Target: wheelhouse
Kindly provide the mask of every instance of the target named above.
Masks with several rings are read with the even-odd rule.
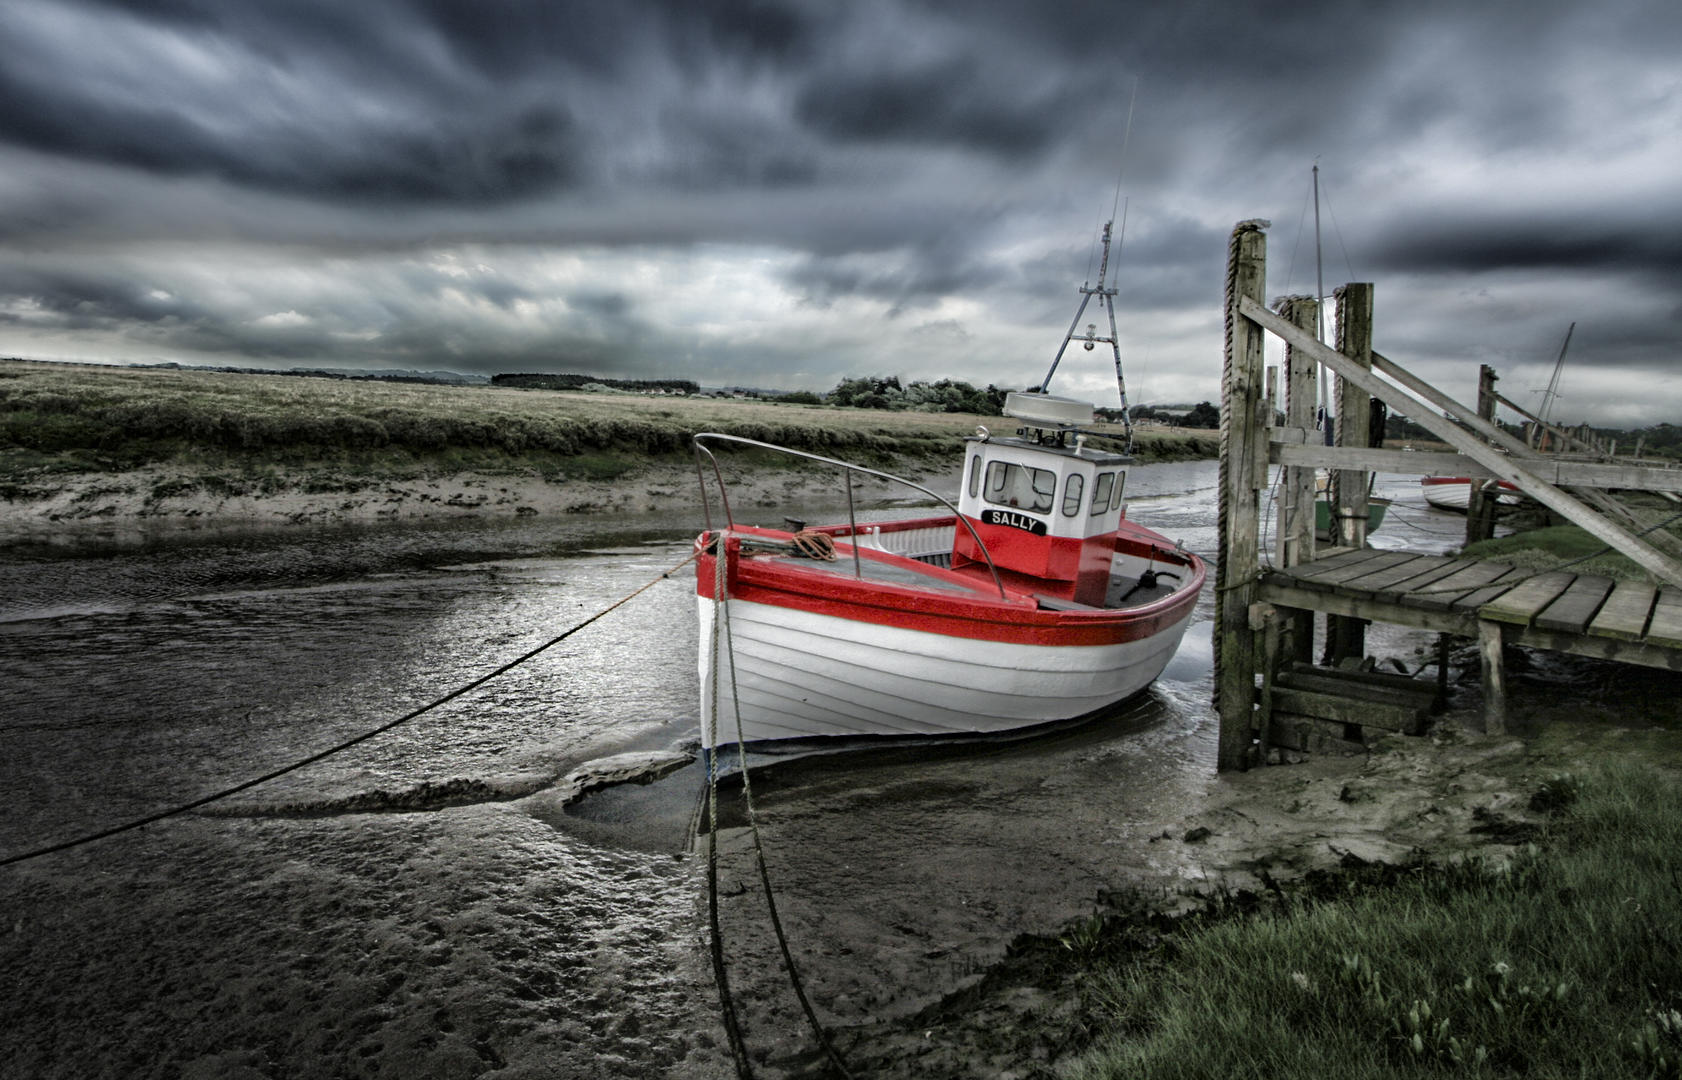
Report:
[[[1011,437],[994,438],[984,431],[967,440],[965,474],[957,508],[973,525],[999,571],[1046,579],[1045,589],[1060,598],[1096,606],[1102,603],[1121,519],[1128,456],[1090,449],[1074,423],[1058,422],[1052,427],[1027,426]],[[1006,409],[1033,424],[1048,424],[1045,414],[1069,399],[1045,399],[1020,405],[1013,394]],[[955,536],[954,565],[985,560],[966,529]]]

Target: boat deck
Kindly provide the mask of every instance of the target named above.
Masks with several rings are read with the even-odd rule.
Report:
[[[842,549],[835,560],[824,560],[789,554],[754,554],[755,559],[774,559],[787,566],[808,572],[838,575],[847,578],[861,578],[866,581],[963,594],[971,593],[997,598],[998,592],[989,578],[955,580],[947,574],[927,571],[923,567],[932,567],[935,571],[948,569],[935,561],[905,557],[886,559],[863,556],[855,563],[850,552]]]
[[[998,594],[990,573],[983,567],[974,567],[958,572],[960,580],[953,580],[950,569],[950,556],[904,556],[887,559],[865,555],[856,562],[844,547],[833,561],[815,559],[790,553],[758,552],[751,556],[756,559],[773,559],[790,568],[812,573],[829,574],[874,582],[996,598]],[[1122,572],[1119,565],[1128,560],[1118,556],[1102,609],[1034,593],[1040,607],[1048,610],[1073,611],[1120,610],[1141,607],[1172,595],[1180,586],[1179,568],[1157,572],[1155,584],[1142,584],[1138,574]]]

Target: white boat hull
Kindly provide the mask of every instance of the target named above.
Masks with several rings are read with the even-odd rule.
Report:
[[[1473,480],[1469,478],[1448,478],[1426,477],[1421,480],[1422,494],[1428,504],[1438,508],[1465,512],[1469,507]],[[1502,482],[1495,493],[1499,505],[1517,505],[1521,499],[1521,494],[1512,485]]]
[[[1175,652],[1193,615],[1189,606],[1179,622],[1139,640],[1093,645],[1040,645],[978,640],[884,625],[732,598],[725,621],[727,645],[718,668],[721,693],[714,694],[714,600],[698,597],[700,625],[699,669],[702,687],[702,740],[704,746],[825,736],[894,736],[1000,732],[1089,714],[1134,695],[1159,676]]]

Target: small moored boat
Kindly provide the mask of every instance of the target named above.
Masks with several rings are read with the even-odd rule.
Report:
[[[1011,394],[1004,410],[1025,425],[1011,437],[992,437],[984,428],[967,440],[958,504],[885,473],[733,436],[701,433],[695,441],[704,462],[710,459],[724,506],[725,525],[706,530],[697,540],[703,746],[841,737],[933,736],[1000,732],[1093,715],[1141,691],[1163,671],[1189,625],[1207,571],[1201,558],[1146,527],[1125,520],[1123,493],[1129,457],[1086,446],[1091,405],[1041,394]],[[754,527],[734,522],[714,450],[732,444],[787,453],[843,469],[849,490],[858,473],[906,484],[948,512],[899,519],[818,526]]]
[[[1464,512],[1468,509],[1473,480],[1467,477],[1426,476],[1421,478],[1422,494],[1429,505],[1439,508]],[[1524,496],[1514,484],[1499,480],[1493,490],[1497,503],[1504,506],[1517,505]]]

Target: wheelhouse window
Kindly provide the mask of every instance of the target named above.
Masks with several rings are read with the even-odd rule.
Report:
[[[991,504],[1049,514],[1053,508],[1056,486],[1056,476],[1052,471],[1032,468],[1004,461],[992,461],[987,468],[984,498]]]
[[[1096,479],[1091,513],[1095,516],[1105,513],[1110,508],[1110,501],[1116,487],[1116,474],[1112,472],[1105,472],[1098,475]]]
[[[1084,493],[1084,475],[1075,472],[1067,478],[1065,485],[1062,506],[1062,514],[1066,517],[1074,517],[1079,513]]]
[[[1116,473],[1117,477],[1110,501],[1110,508],[1115,509],[1120,507],[1124,501],[1123,497],[1125,482],[1127,474],[1125,470]]]
[[[969,496],[974,497],[979,494],[982,472],[982,460],[979,454],[972,456],[969,474],[968,486]]]

